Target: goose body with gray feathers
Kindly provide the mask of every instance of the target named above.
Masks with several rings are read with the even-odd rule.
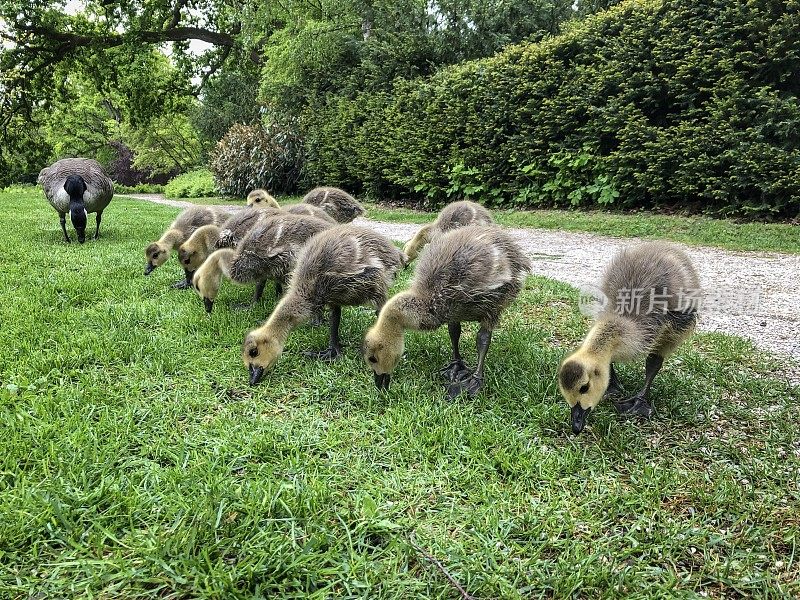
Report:
[[[80,243],[85,241],[86,226],[89,213],[96,213],[96,229],[94,239],[98,239],[102,213],[111,201],[114,193],[113,182],[108,178],[100,164],[93,159],[77,158],[66,158],[58,161],[40,171],[37,181],[42,185],[48,202],[59,214],[61,227],[66,242],[71,242],[66,227],[66,216],[68,212]]]
[[[348,223],[352,221],[356,218],[365,214],[363,206],[352,196],[340,188],[325,186],[321,186],[313,189],[304,196],[302,203],[308,204],[319,207],[331,216],[339,223]]]

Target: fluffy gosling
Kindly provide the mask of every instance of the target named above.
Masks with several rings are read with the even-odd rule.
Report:
[[[580,348],[561,362],[558,378],[560,391],[571,408],[572,431],[577,434],[584,429],[587,415],[605,397],[622,398],[623,391],[614,371],[614,362],[628,362],[645,357],[645,382],[643,388],[626,400],[613,400],[614,405],[621,414],[649,417],[653,410],[649,400],[650,388],[664,361],[694,330],[697,319],[697,306],[700,288],[698,275],[689,257],[679,248],[663,242],[650,242],[623,249],[612,259],[604,274],[601,287],[607,303],[598,316]]]

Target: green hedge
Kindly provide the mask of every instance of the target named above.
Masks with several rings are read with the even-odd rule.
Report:
[[[445,69],[428,79],[398,80],[390,92],[329,99],[310,108],[303,117],[308,179],[373,194],[439,203],[466,195],[491,205],[653,207],[666,205],[698,208],[718,214],[757,214],[796,215],[800,206],[800,21],[798,0],[729,1],[667,0],[627,2],[577,24],[564,34],[541,43],[513,46],[493,57]]]
[[[212,173],[207,169],[198,169],[177,176],[168,182],[164,188],[165,195],[170,198],[195,198],[212,197],[219,194]]]

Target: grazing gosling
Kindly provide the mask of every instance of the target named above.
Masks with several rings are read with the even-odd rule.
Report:
[[[482,206],[474,202],[465,200],[451,203],[442,209],[433,223],[423,226],[411,240],[404,246],[404,252],[408,257],[410,262],[415,260],[425,245],[447,232],[461,227],[473,225],[493,225],[494,221],[490,212]]]
[[[260,219],[270,216],[281,214],[281,210],[266,206],[262,208],[253,208],[247,207],[239,211],[225,221],[222,226],[206,225],[197,229],[178,249],[178,257],[185,269],[192,272],[196,271],[200,266],[213,251],[220,248],[235,248],[238,244]]]
[[[268,207],[279,209],[280,206],[274,197],[263,189],[258,188],[252,191],[248,194],[245,205],[259,208]]]
[[[219,242],[221,229],[216,225],[204,225],[194,231],[191,235],[178,249],[178,258],[184,269],[188,272],[195,273],[197,269],[201,266],[208,256],[216,249]]]
[[[560,366],[558,380],[560,391],[571,408],[572,431],[577,434],[584,429],[587,414],[606,396],[620,397],[623,393],[613,368],[614,362],[628,362],[646,355],[645,384],[641,390],[626,400],[613,402],[621,414],[649,417],[653,412],[649,399],[650,388],[664,361],[694,330],[697,319],[697,306],[700,288],[698,275],[689,257],[679,248],[663,242],[650,242],[621,250],[610,262],[604,274],[601,285],[606,303],[580,348],[564,360]]]
[[[448,382],[448,394],[452,399],[465,390],[470,396],[476,395],[483,385],[484,364],[493,332],[503,311],[516,297],[522,288],[530,268],[529,260],[510,235],[499,228],[491,226],[471,226],[457,229],[441,236],[430,244],[420,259],[411,288],[392,297],[382,309],[377,322],[365,336],[364,357],[373,372],[377,389],[388,389],[391,375],[401,358],[404,348],[405,329],[432,330],[447,323],[453,352],[453,360],[440,371]],[[477,337],[478,361],[474,371],[464,364],[459,349],[461,326],[463,321],[476,321],[481,324]]]
[[[193,281],[194,288],[203,300],[207,312],[210,313],[219,290],[220,282],[223,274],[236,284],[257,283],[253,303],[260,301],[267,280],[274,280],[276,284],[276,294],[280,295],[283,287],[293,268],[300,248],[314,235],[331,227],[330,223],[311,217],[280,213],[273,216],[268,216],[259,221],[242,240],[235,249],[225,248],[217,250],[211,254],[196,272]]]
[[[332,217],[339,223],[348,223],[360,216],[365,214],[365,210],[361,204],[352,196],[343,190],[335,187],[318,187],[313,189],[304,196],[302,203],[308,204],[319,207]]]
[[[336,225],[337,221],[332,216],[320,208],[311,204],[301,203],[291,205],[285,208],[285,212],[293,214],[312,216],[329,222]]]
[[[250,385],[257,385],[264,373],[277,362],[290,332],[327,306],[331,306],[329,347],[325,350],[306,354],[324,360],[333,360],[342,353],[339,337],[341,307],[371,304],[379,309],[386,301],[388,290],[396,275],[404,267],[405,257],[387,238],[367,228],[350,225],[340,225],[319,233],[308,242],[299,255],[288,291],[265,324],[247,334],[242,348],[242,358],[249,371]]]
[[[149,275],[154,270],[164,264],[169,257],[172,250],[182,245],[197,228],[210,224],[219,225],[227,219],[229,213],[223,209],[216,207],[193,206],[183,210],[158,240],[148,245],[145,251],[147,262],[144,274]],[[190,287],[193,272],[185,269],[185,279],[176,283],[174,287],[184,289]]]

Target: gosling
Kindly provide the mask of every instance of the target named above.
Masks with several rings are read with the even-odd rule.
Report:
[[[283,213],[264,218],[256,224],[238,245],[236,249],[226,248],[217,250],[210,255],[197,271],[193,279],[193,286],[203,300],[207,314],[211,312],[218,293],[221,279],[223,274],[235,283],[244,284],[255,282],[256,288],[253,304],[261,299],[267,280],[275,281],[276,295],[281,295],[284,285],[295,265],[297,255],[301,247],[314,235],[331,227],[330,223],[311,217]]]
[[[259,188],[251,191],[248,195],[246,201],[246,205],[258,208],[269,207],[279,209],[280,206],[274,197],[264,190]]]
[[[340,225],[318,234],[311,239],[301,252],[287,292],[264,325],[246,334],[241,356],[249,372],[250,385],[256,385],[279,358],[290,332],[322,310],[325,305],[331,306],[329,347],[322,351],[305,353],[309,356],[324,360],[335,360],[342,352],[339,335],[342,307],[371,304],[379,310],[386,302],[389,287],[405,262],[405,256],[387,238],[369,229],[351,225]]]
[[[194,273],[203,263],[214,250],[222,248],[236,248],[238,244],[255,225],[263,218],[280,214],[281,210],[270,207],[255,208],[246,207],[233,215],[220,226],[214,225],[206,225],[197,229],[178,249],[178,257],[185,270]]]
[[[612,260],[606,269],[601,284],[606,303],[579,349],[565,359],[559,369],[558,383],[561,393],[571,408],[572,431],[577,434],[584,429],[587,415],[605,396],[621,399],[623,392],[614,370],[614,363],[632,361],[645,356],[645,387],[626,400],[611,400],[620,414],[650,417],[653,411],[649,398],[650,388],[665,359],[693,332],[696,324],[700,288],[698,275],[689,257],[677,247],[661,242],[650,242],[623,249]]]
[[[409,262],[415,260],[425,245],[447,232],[461,227],[473,225],[493,225],[494,221],[490,212],[482,206],[474,202],[465,200],[452,203],[443,208],[433,223],[423,226],[411,240],[404,246],[404,253],[408,256]]]
[[[148,245],[145,251],[147,262],[144,274],[149,275],[157,268],[164,264],[169,257],[172,250],[182,245],[197,228],[210,224],[219,225],[227,219],[229,213],[222,208],[214,207],[194,206],[183,210],[158,240]],[[187,289],[191,284],[193,273],[185,268],[185,279],[176,283],[174,287],[181,289]]]
[[[287,213],[310,216],[312,216],[334,224],[338,223],[333,217],[319,207],[301,202],[301,203],[294,204],[289,206],[284,209]]]
[[[374,374],[377,389],[388,389],[391,375],[399,362],[404,350],[404,331],[408,329],[428,331],[447,323],[453,354],[452,361],[440,370],[447,381],[447,393],[452,399],[465,391],[473,398],[483,386],[484,367],[493,332],[505,308],[511,304],[523,287],[530,268],[529,260],[509,234],[499,228],[491,226],[471,226],[457,229],[441,236],[430,244],[417,265],[415,277],[409,289],[392,297],[382,309],[376,324],[366,334],[364,346],[364,357]],[[481,324],[477,337],[477,364],[475,369],[467,368],[458,349],[463,321],[476,321]]]
[[[351,222],[356,218],[365,214],[363,206],[352,196],[343,190],[335,187],[318,187],[313,189],[304,196],[302,203],[308,204],[319,207],[331,216],[337,223],[347,223]]]

